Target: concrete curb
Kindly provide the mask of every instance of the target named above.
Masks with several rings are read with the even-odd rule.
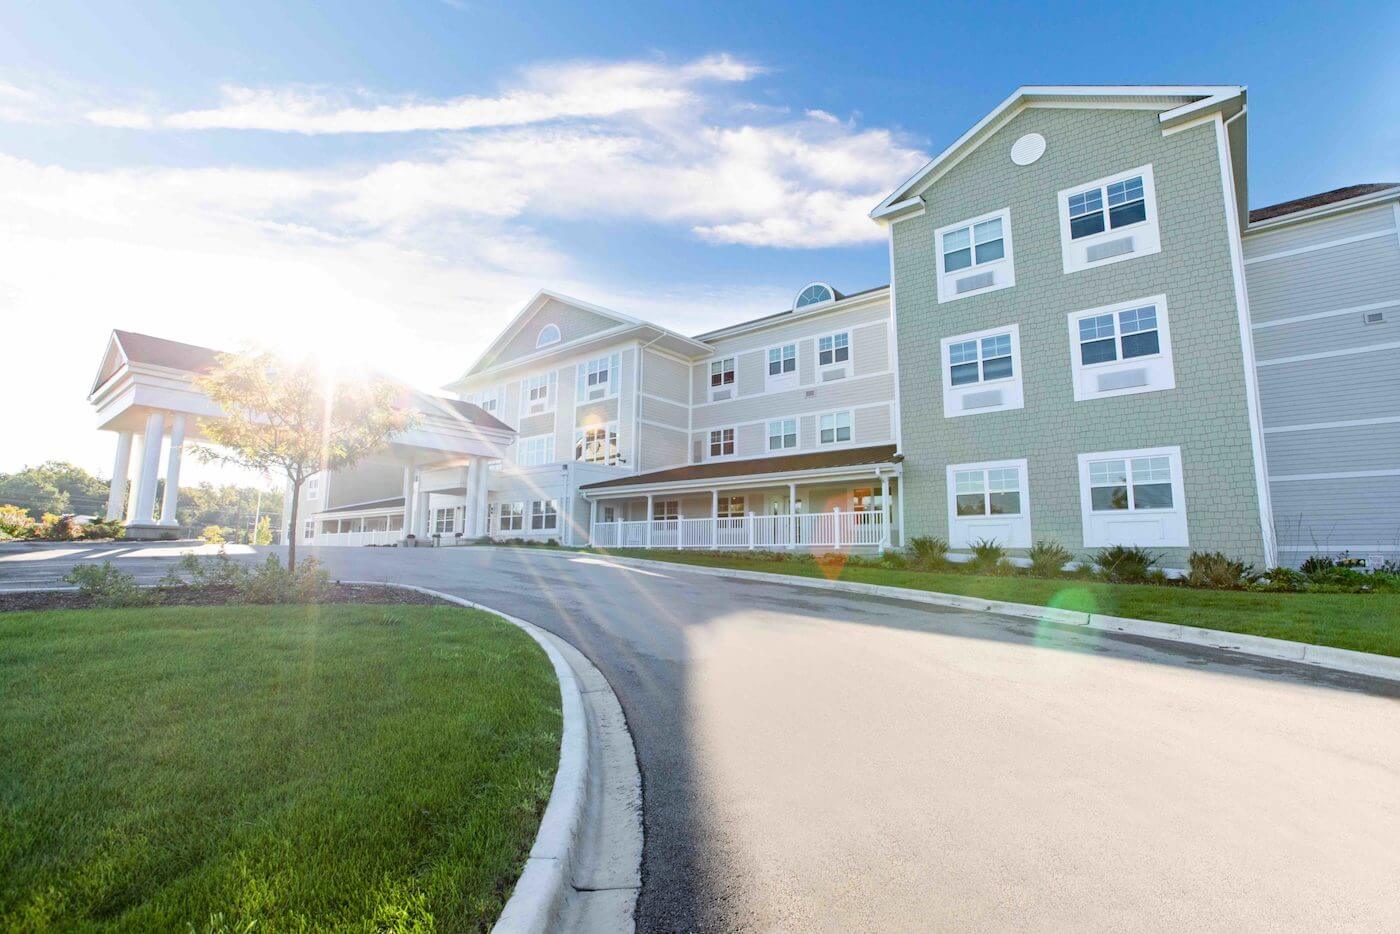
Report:
[[[542,647],[551,662],[560,686],[562,717],[560,756],[553,787],[526,864],[493,930],[499,934],[537,934],[579,927],[578,918],[598,909],[571,903],[588,812],[596,813],[600,802],[589,803],[590,777],[596,784],[598,766],[590,761],[590,746],[597,744],[598,736],[591,737],[584,694],[605,691],[614,706],[618,703],[604,676],[580,653],[561,638],[529,622],[458,596],[415,585],[382,581],[344,580],[340,583],[388,586],[414,591],[500,617],[525,631]],[[610,929],[621,930],[624,919],[629,926],[640,881],[641,830],[639,803],[636,824],[634,883],[617,886],[611,890],[624,899],[613,899],[609,907],[616,909]],[[627,732],[619,708],[611,727]],[[635,770],[635,759],[628,734],[626,748]],[[575,665],[588,666],[585,672],[575,671]]]
[[[704,566],[608,555],[601,552],[572,552],[541,549],[497,549],[568,556],[585,554],[624,565],[666,569],[709,576],[785,584],[984,612],[1202,646],[1400,682],[1400,658],[1293,641],[1134,618],[1128,618],[904,588],[847,581],[829,581],[791,575]]]

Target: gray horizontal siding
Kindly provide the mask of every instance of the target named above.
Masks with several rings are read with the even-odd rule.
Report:
[[[893,439],[892,424],[892,407],[878,407],[856,410],[853,414],[853,434],[855,443],[863,445],[872,444],[891,443]]]
[[[881,402],[892,402],[894,397],[894,382],[891,374],[861,379],[847,379],[789,391],[696,406],[693,411],[693,427],[698,429],[770,418],[787,417],[796,412],[813,411],[830,411]]]
[[[1305,253],[1249,265],[1246,270],[1252,321],[1257,323],[1391,300],[1400,297],[1400,249],[1394,237],[1384,237]]]
[[[642,388],[643,392],[662,397],[683,404],[689,405],[689,388],[688,381],[690,366],[649,350],[644,352]]]
[[[519,420],[518,433],[521,438],[553,433],[555,429],[555,412],[547,412],[527,417]]]
[[[1380,545],[1400,550],[1400,477],[1383,477],[1271,483],[1271,492],[1280,547],[1311,547],[1323,551],[1355,545],[1369,546]]]
[[[890,369],[889,332],[888,325],[882,322],[878,324],[853,329],[851,333],[852,353],[856,376],[860,376],[883,371]]]
[[[687,463],[687,434],[683,431],[671,430],[648,424],[638,425],[640,442],[639,469],[643,471],[660,469]]]
[[[1271,476],[1391,469],[1400,469],[1400,423],[1392,423],[1286,432],[1266,433],[1265,438],[1268,467]]]
[[[1273,327],[1254,329],[1254,339],[1257,359],[1264,362],[1272,359],[1400,341],[1400,306],[1382,310],[1385,319],[1380,324],[1366,324],[1364,312],[1355,312]]]
[[[575,425],[580,426],[617,421],[620,403],[619,398],[615,397],[585,404],[577,407],[575,411]]]
[[[1284,251],[1314,246],[1331,241],[1394,228],[1395,216],[1390,203],[1316,221],[1248,234],[1243,241],[1244,258],[1249,259]]]
[[[682,429],[688,428],[688,406],[669,402],[655,397],[645,395],[640,398],[640,416],[643,420],[656,422]]]
[[[736,360],[735,384],[737,388],[737,395],[744,396],[762,392],[765,387],[766,376],[764,354],[759,351],[739,355]]]
[[[1263,420],[1266,427],[1392,416],[1400,414],[1400,349],[1385,350],[1260,367],[1258,371]]]
[[[812,317],[799,318],[794,323],[769,327],[743,335],[711,342],[718,356],[723,356],[750,349],[761,348],[843,330],[876,321],[887,321],[889,317],[889,307],[886,301],[860,308]]]

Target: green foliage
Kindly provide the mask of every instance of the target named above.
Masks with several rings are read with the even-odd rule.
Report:
[[[1231,559],[1221,552],[1202,552],[1192,551],[1188,559],[1189,570],[1187,582],[1192,586],[1221,589],[1240,589],[1258,578],[1252,565]]]
[[[282,493],[245,486],[229,485],[216,486],[206,481],[195,486],[181,488],[177,515],[180,526],[199,529],[211,525],[234,529],[245,529],[256,514],[267,518],[280,517],[284,508]]]
[[[315,603],[321,600],[330,584],[329,575],[315,558],[304,559],[292,570],[284,568],[276,555],[268,555],[262,565],[252,565],[235,561],[223,552],[211,556],[185,555],[180,563],[178,572],[173,570],[161,581],[165,587],[181,586],[232,591],[230,597],[235,602],[260,604]]]
[[[46,541],[67,542],[82,536],[71,515],[63,515],[45,514],[38,531],[38,537]]]
[[[78,587],[79,594],[93,601],[96,605],[104,607],[126,607],[147,606],[159,601],[156,591],[139,587],[133,576],[119,570],[108,560],[100,564],[78,564],[64,577],[65,581]]]
[[[33,537],[37,531],[37,524],[23,507],[10,504],[0,505],[0,533],[9,538],[22,539]]]
[[[909,559],[901,553],[896,551],[886,551],[881,557],[880,562],[884,567],[892,569],[904,569],[909,567],[910,563]]]
[[[937,570],[947,568],[950,563],[947,557],[948,543],[946,539],[932,536],[914,536],[908,542],[914,554],[915,564],[922,569]]]
[[[105,507],[110,485],[80,467],[64,461],[49,461],[35,467],[27,467],[13,474],[0,474],[0,502],[14,503],[27,510],[31,517],[40,516],[44,513],[63,514],[99,514]]]
[[[272,541],[271,518],[264,514],[259,520],[253,532],[253,545],[270,545]]]
[[[119,539],[125,536],[125,530],[120,520],[99,518],[82,525],[80,529],[80,537],[85,540],[110,539]]]
[[[1128,547],[1119,545],[1103,549],[1094,554],[1093,562],[1106,580],[1116,583],[1141,583],[1148,580],[1148,572],[1157,562],[1159,557],[1139,547]]]
[[[225,544],[227,540],[221,527],[216,525],[207,525],[202,531],[200,536],[203,541],[210,544]]]
[[[969,563],[971,569],[977,573],[994,573],[1002,569],[1005,550],[997,541],[981,538],[970,543],[969,547],[973,553],[972,559]]]
[[[1073,559],[1073,554],[1057,542],[1052,540],[1042,540],[1035,542],[1028,552],[1028,556],[1031,562],[1031,573],[1043,577],[1057,577],[1063,574],[1065,565]]]
[[[1299,570],[1306,576],[1310,577],[1317,573],[1326,571],[1336,567],[1336,561],[1329,555],[1313,555],[1304,560],[1301,564]]]
[[[1296,569],[1280,566],[1268,570],[1263,577],[1253,585],[1254,589],[1276,592],[1289,593],[1296,592],[1306,589],[1307,581],[1306,576]]]

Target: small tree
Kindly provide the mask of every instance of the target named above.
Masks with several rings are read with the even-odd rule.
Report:
[[[200,419],[200,427],[208,441],[222,450],[200,447],[194,448],[201,460],[233,463],[262,472],[276,471],[286,476],[291,486],[288,568],[295,568],[300,489],[311,476],[321,472],[347,468],[386,445],[392,436],[410,426],[412,417],[399,403],[401,389],[385,379],[330,382],[313,364],[287,362],[264,352],[222,355],[216,368],[198,381],[199,386],[225,412],[222,419]]]

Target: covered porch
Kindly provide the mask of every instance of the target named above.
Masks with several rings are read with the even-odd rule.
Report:
[[[898,516],[899,479],[902,469],[892,446],[888,446],[697,465],[588,485],[581,490],[590,505],[590,545],[601,548],[732,550],[882,551],[901,543]]]

